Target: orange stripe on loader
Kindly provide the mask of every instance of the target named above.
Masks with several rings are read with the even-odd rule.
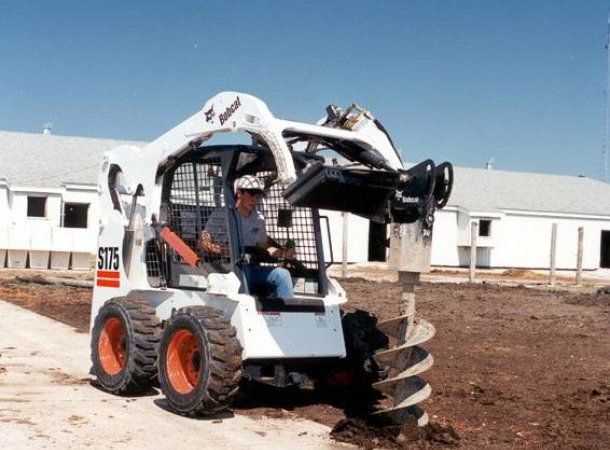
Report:
[[[121,274],[117,271],[106,271],[98,270],[97,273],[98,278],[104,278],[119,279]]]
[[[161,238],[186,262],[192,267],[196,267],[200,261],[200,259],[196,253],[176,234],[169,229],[168,227],[164,227],[160,233]]]
[[[100,287],[111,287],[116,288],[120,287],[120,280],[108,279],[98,279],[96,284]]]

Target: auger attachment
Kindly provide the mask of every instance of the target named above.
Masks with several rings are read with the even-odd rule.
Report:
[[[390,377],[373,385],[378,390],[394,399],[393,407],[378,411],[372,415],[385,422],[402,425],[409,417],[416,417],[419,426],[425,426],[429,420],[428,415],[417,405],[429,397],[431,393],[431,386],[418,375],[433,366],[433,357],[419,345],[429,340],[435,335],[435,329],[432,324],[416,316],[416,302],[414,289],[420,278],[420,273],[429,270],[431,242],[431,222],[428,229],[424,220],[409,224],[401,224],[393,223],[390,241],[389,267],[398,271],[402,290],[399,306],[399,316],[379,322],[377,326],[383,332],[396,339],[397,344],[392,348],[376,352],[375,357],[380,364],[388,364],[391,368]]]

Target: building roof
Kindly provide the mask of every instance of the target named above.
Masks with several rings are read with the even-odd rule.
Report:
[[[0,131],[0,179],[4,178],[12,186],[46,188],[53,188],[72,183],[93,185],[97,183],[97,174],[103,153],[121,145],[129,145],[144,146],[145,142],[52,135],[48,135],[18,132]]]
[[[456,167],[454,171],[455,182],[453,191],[448,204],[467,208],[471,210],[496,212],[504,210],[517,210],[543,212],[610,216],[610,184],[584,177],[517,172]]]
[[[559,213],[610,216],[610,185],[590,178],[459,167],[455,167],[455,179],[454,188],[448,204],[480,212],[497,212],[505,210],[516,210]],[[24,187],[59,187],[70,183],[94,185],[97,181],[97,172],[103,153],[121,145],[145,146],[147,142],[50,135],[0,131],[0,179],[5,178],[10,185]]]

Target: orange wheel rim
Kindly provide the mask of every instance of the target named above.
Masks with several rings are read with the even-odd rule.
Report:
[[[201,356],[199,344],[195,336],[191,331],[184,329],[180,329],[174,333],[170,340],[167,352],[167,367],[168,379],[172,387],[181,394],[187,394],[194,390],[199,381],[201,374]]]
[[[104,371],[110,375],[115,375],[121,371],[125,366],[126,358],[126,349],[125,328],[121,320],[115,317],[111,317],[106,320],[103,327],[98,344],[98,352],[101,365]]]

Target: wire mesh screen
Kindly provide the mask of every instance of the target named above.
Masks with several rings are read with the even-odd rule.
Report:
[[[265,218],[267,234],[284,247],[289,240],[295,243],[296,259],[303,263],[308,269],[318,269],[318,262],[313,212],[310,208],[294,207],[282,197],[282,191],[278,184],[271,185],[272,181],[276,179],[276,174],[272,172],[260,172],[255,175],[264,182],[265,186],[272,186],[266,192],[266,196],[259,207]]]
[[[226,273],[233,270],[229,248],[228,207],[234,205],[225,205],[223,186],[223,177],[220,160],[208,158],[204,160],[188,160],[181,163],[168,174],[164,189],[164,217],[169,228],[201,256],[205,271]],[[274,182],[278,176],[271,166],[256,153],[244,153],[239,156],[241,162],[235,170],[242,176],[247,173],[259,177],[266,187],[266,197],[258,207],[265,218],[266,234],[282,246],[288,246],[290,240],[295,249],[295,259],[299,262],[287,265],[292,275],[295,294],[318,295],[323,285],[319,270],[324,261],[318,261],[316,226],[317,214],[310,208],[294,207],[282,197],[282,189]],[[166,244],[161,250],[162,256],[154,246],[147,248],[147,264],[150,283],[167,276],[168,286],[182,286],[182,278],[190,279],[198,275]],[[265,262],[259,264],[269,266],[279,266],[282,262]],[[164,265],[166,261],[173,263],[168,266]],[[238,260],[241,255],[234,255]]]
[[[188,245],[199,253],[204,263],[213,264],[212,271],[229,271],[230,256],[226,252],[217,253],[205,252],[199,245],[199,239],[203,231],[209,233],[215,243],[224,247],[228,246],[228,235],[227,214],[224,202],[220,162],[214,162],[206,161],[205,163],[197,162],[186,162],[177,167],[173,173],[170,189],[168,208],[168,226]],[[180,261],[179,255],[173,255],[174,261]]]
[[[162,275],[160,257],[155,239],[151,239],[146,242],[146,261],[147,273],[149,284],[153,287],[157,287],[161,286]]]

